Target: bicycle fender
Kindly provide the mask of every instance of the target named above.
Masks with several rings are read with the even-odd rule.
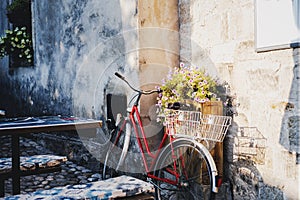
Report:
[[[120,166],[122,166],[124,162],[125,158],[127,154],[130,142],[131,132],[131,124],[127,122],[126,125],[126,132],[124,141],[124,145],[122,151],[118,164],[116,168],[116,170],[119,170]]]

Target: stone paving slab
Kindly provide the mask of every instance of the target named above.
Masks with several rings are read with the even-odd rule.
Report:
[[[47,190],[42,190],[27,194],[22,195],[18,195],[2,198],[5,200],[47,200],[80,199],[97,199],[102,200],[109,199],[113,199],[121,197],[127,197],[137,195],[144,193],[153,193],[155,188],[151,184],[135,178],[127,176],[121,176],[119,177],[113,178],[102,181],[90,182],[90,183],[74,185],[68,185],[64,187],[57,187]]]

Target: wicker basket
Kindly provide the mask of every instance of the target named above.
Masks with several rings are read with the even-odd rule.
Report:
[[[203,114],[197,111],[173,110],[167,109],[169,110],[165,110],[165,120],[167,129],[169,134],[174,135],[182,135],[189,136],[215,142],[222,142],[226,134],[232,118],[227,116],[212,115],[208,114]]]

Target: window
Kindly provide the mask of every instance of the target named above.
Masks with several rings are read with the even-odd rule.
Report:
[[[10,68],[13,68],[23,66],[33,66],[33,50],[32,39],[31,6],[31,0],[13,0],[6,8],[8,20],[10,23],[10,30],[6,30],[6,35],[1,37],[0,42],[0,58],[9,55],[9,64]]]
[[[262,51],[273,50],[277,49],[299,47],[300,45],[300,0],[256,0],[255,4],[256,14],[255,18],[256,32],[256,47],[257,51]]]

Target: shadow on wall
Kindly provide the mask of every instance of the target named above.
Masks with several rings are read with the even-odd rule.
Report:
[[[225,181],[229,182],[231,191],[232,199],[284,199],[284,193],[277,187],[271,186],[265,183],[261,174],[257,167],[259,165],[264,165],[265,163],[266,139],[259,130],[255,127],[241,127],[237,124],[234,121],[224,141],[224,169],[228,173],[224,173],[226,174]]]
[[[290,93],[287,105],[286,104],[284,115],[282,121],[281,131],[279,141],[281,145],[291,153],[296,153],[296,164],[300,164],[300,99],[299,95],[300,91],[300,68],[299,64],[300,52],[300,48],[295,48],[293,58],[294,56],[294,65],[293,72],[294,74],[291,87],[290,89]]]
[[[293,57],[294,61],[293,74],[294,74],[290,91],[288,102],[285,108],[284,116],[283,116],[280,136],[279,141],[281,145],[291,153],[296,153],[296,164],[300,164],[300,96],[299,98],[300,92],[300,68],[299,64],[300,56],[300,48],[293,48]],[[300,0],[293,0],[294,21],[300,33],[300,13],[299,15],[300,7]]]
[[[296,153],[296,164],[300,164],[300,96],[299,98],[300,92],[300,71],[299,67],[300,55],[300,51],[299,44],[296,44],[296,46],[293,50],[293,57],[294,61],[293,74],[294,74],[290,91],[288,102],[285,108],[284,116],[283,116],[280,135],[279,142],[281,145],[291,153]],[[293,0],[294,21],[297,27],[300,33],[300,0]]]

